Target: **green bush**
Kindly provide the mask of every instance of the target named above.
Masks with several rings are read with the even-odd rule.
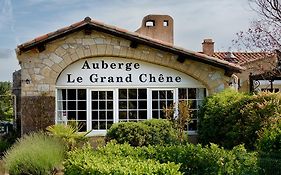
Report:
[[[277,175],[281,175],[281,156],[280,154],[272,153],[259,153],[259,158],[260,174],[270,175],[272,174]]]
[[[42,133],[35,133],[28,135],[24,136],[15,143],[5,154],[4,160],[6,168],[9,172],[9,173],[14,175],[21,174],[39,174],[43,175],[46,174],[50,174],[54,171],[61,165],[64,158],[64,147],[62,143],[53,137],[48,136]]]
[[[222,92],[206,98],[199,114],[199,141],[204,144],[215,143],[230,149],[239,144],[245,144],[246,149],[254,149],[254,146],[258,137],[258,132],[281,115],[281,95],[279,94],[264,92],[252,96],[239,93],[229,89]]]
[[[138,159],[151,159],[159,161],[160,163],[164,163],[173,162],[180,165],[180,171],[185,174],[204,174],[208,175],[213,174],[232,174],[253,175],[258,174],[259,168],[257,162],[257,158],[256,153],[247,153],[246,149],[241,145],[236,147],[232,150],[225,150],[221,148],[214,144],[208,147],[203,147],[200,145],[194,145],[190,144],[184,145],[157,146],[139,147],[132,147],[128,144],[119,145],[121,144],[108,143],[105,147],[97,149],[100,154],[106,156],[111,157],[112,155],[116,156],[129,157],[134,157]]]
[[[116,140],[119,143],[124,143],[128,142],[130,145],[135,146],[145,146],[151,144],[159,144],[161,145],[166,144],[177,143],[177,132],[173,127],[172,123],[166,120],[162,119],[151,119],[153,120],[148,120],[140,122],[124,122],[113,124],[111,128],[107,131],[106,140],[108,141],[112,140]]]
[[[61,124],[55,124],[57,125],[52,125],[47,127],[46,129],[49,133],[49,134],[62,140],[66,145],[68,150],[70,150],[74,148],[75,147],[77,147],[88,141],[88,138],[85,136],[89,133],[87,132],[84,133],[80,132],[76,132],[80,129],[74,126]]]
[[[87,147],[83,149],[77,149],[72,151],[68,153],[68,157],[64,164],[65,170],[64,175],[74,175],[81,174],[79,175],[98,174],[103,174],[107,175],[114,174],[119,175],[134,174],[149,174],[170,175],[179,175],[183,173],[178,172],[179,166],[174,163],[166,163],[160,164],[158,161],[150,159],[142,159],[131,156],[123,157],[125,156],[116,155],[112,154],[108,155],[101,154],[98,152],[94,152],[91,148]]]

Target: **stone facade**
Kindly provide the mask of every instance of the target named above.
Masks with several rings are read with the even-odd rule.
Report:
[[[55,114],[55,103],[56,81],[62,71],[71,64],[79,60],[87,58],[110,57],[122,58],[134,60],[138,60],[146,62],[171,68],[184,73],[202,83],[208,89],[208,95],[221,91],[229,86],[230,79],[230,75],[226,76],[224,69],[190,59],[186,57],[184,63],[177,61],[178,55],[165,51],[154,48],[144,44],[138,44],[137,47],[131,47],[131,41],[126,39],[94,30],[89,34],[85,34],[85,31],[80,30],[51,41],[46,44],[44,50],[40,51],[35,47],[23,52],[18,52],[17,56],[21,67],[21,80],[30,80],[28,81],[22,81],[21,88],[21,102],[22,108],[21,112],[22,118],[22,133],[29,132],[35,130],[42,129],[50,124],[54,124]],[[41,101],[46,106],[40,106],[48,113],[43,115],[41,110],[35,110],[37,101]]]

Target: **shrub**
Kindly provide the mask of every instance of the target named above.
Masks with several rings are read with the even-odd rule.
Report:
[[[49,174],[54,171],[61,165],[64,158],[64,147],[61,142],[54,138],[46,135],[42,133],[35,133],[28,135],[24,136],[15,143],[5,154],[4,160],[6,168],[9,172],[9,173],[14,175],[21,174],[39,174],[43,175],[45,174]]]
[[[232,150],[225,150],[221,148],[214,144],[205,148],[200,145],[194,145],[190,144],[184,145],[157,146],[139,147],[132,147],[127,144],[120,145],[120,144],[109,143],[104,147],[97,150],[101,155],[107,156],[111,157],[113,155],[125,157],[134,157],[140,159],[153,159],[163,163],[173,162],[180,165],[180,171],[185,174],[240,174],[245,175],[258,174],[258,169],[257,158],[256,153],[247,153],[246,149],[241,145],[236,147]]]
[[[61,124],[55,124],[57,125],[52,125],[47,127],[46,129],[49,133],[51,135],[58,138],[62,139],[63,142],[67,145],[67,149],[70,150],[80,145],[84,145],[82,144],[87,141],[87,137],[85,136],[89,133],[88,132],[84,133],[80,132],[76,132],[80,129],[74,126]]]
[[[83,175],[92,174],[114,174],[118,175],[120,174],[124,175],[129,174],[144,174],[175,175],[179,175],[183,173],[178,172],[179,166],[174,163],[166,163],[160,164],[158,161],[149,159],[146,160],[130,156],[126,157],[118,155],[111,154],[103,155],[98,152],[94,152],[91,148],[87,147],[83,149],[77,149],[72,151],[68,153],[68,159],[64,162],[65,172],[63,172],[67,175],[75,175],[79,174]]]
[[[264,92],[252,96],[239,93],[232,90],[227,90],[209,97],[205,101],[200,111],[199,118],[200,121],[199,126],[199,141],[204,144],[215,143],[229,149],[240,144],[245,144],[245,147],[252,150],[258,137],[257,133],[264,127],[265,127],[276,118],[278,118],[281,114],[281,95],[272,93]]]
[[[106,140],[109,141],[114,139],[115,140],[119,143],[123,143],[128,142],[130,145],[135,146],[143,146],[151,144],[168,144],[175,143],[176,141],[177,135],[177,131],[173,128],[172,123],[166,120],[160,119],[151,119],[153,120],[148,120],[140,122],[124,122],[113,124],[111,128],[108,131],[106,136]]]

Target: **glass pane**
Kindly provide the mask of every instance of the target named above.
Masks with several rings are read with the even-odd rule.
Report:
[[[137,89],[129,89],[129,99],[137,99]]]
[[[152,91],[152,99],[158,99],[158,91]]]
[[[138,99],[147,99],[147,90],[145,89],[138,89]]]
[[[187,99],[187,93],[186,88],[179,88],[178,91],[178,98],[181,99]]]
[[[138,109],[147,109],[147,102],[145,101],[138,101]]]
[[[78,109],[81,110],[86,110],[86,101],[78,101]]]
[[[66,89],[62,89],[62,100],[66,100]]]
[[[98,112],[99,111],[92,111],[92,118],[93,120],[98,119],[98,115],[99,117]]]
[[[193,120],[189,123],[188,128],[188,130],[191,131],[196,131],[197,129],[197,120]]]
[[[137,101],[130,101],[128,102],[129,104],[129,109],[137,109]]]
[[[92,109],[99,109],[98,106],[98,101],[92,101]]]
[[[76,110],[76,101],[68,101],[68,110]]]
[[[99,99],[105,99],[105,97],[106,99],[105,94],[106,96],[105,91],[99,91]]]
[[[173,109],[173,100],[167,100],[167,107],[170,107],[168,108],[172,107]]]
[[[162,109],[160,112],[160,118],[165,119],[166,118],[166,114]]]
[[[62,121],[63,112],[62,111],[58,111],[57,114],[57,119],[58,121]]]
[[[99,119],[106,119],[106,111],[99,111]]]
[[[66,110],[66,101],[63,101],[63,110]]]
[[[99,124],[100,124],[100,128],[98,129],[105,130],[106,128],[106,121],[100,121]]]
[[[68,96],[68,100],[76,100],[76,89],[68,89],[68,93],[67,91]]]
[[[173,91],[169,91],[171,90],[167,91],[167,99],[173,99]]]
[[[66,113],[68,113],[67,117],[68,115],[68,120],[76,120],[76,111],[69,111]]]
[[[93,121],[92,124],[92,129],[97,130],[98,130],[98,122],[97,121]]]
[[[152,118],[158,119],[158,111],[152,111]]]
[[[203,100],[197,100],[197,108],[199,109],[203,104]]]
[[[107,101],[107,109],[113,109],[113,101]]]
[[[166,99],[166,91],[159,91],[160,100],[161,99]]]
[[[196,119],[197,119],[197,115],[198,111],[196,110],[192,110],[191,113],[191,118]]]
[[[160,103],[160,109],[166,108],[167,106],[166,105],[166,101],[165,100],[161,100]]]
[[[113,111],[107,111],[107,119],[113,119]]]
[[[147,111],[139,111],[139,119],[147,119]]]
[[[205,88],[198,88],[197,91],[197,99],[204,99],[206,96],[206,92]]]
[[[99,109],[107,109],[105,107],[105,103],[107,102],[104,101],[99,101]]]
[[[80,132],[84,132],[87,131],[87,126],[85,121],[80,121],[79,120],[78,125],[80,129],[79,130]]]
[[[98,91],[92,91],[92,99],[97,100],[98,100]]]
[[[196,102],[196,100],[188,100],[190,105],[190,109],[197,109]]]
[[[127,99],[127,89],[119,89],[119,99]]]
[[[137,111],[130,111],[129,114],[129,119],[137,119]]]
[[[107,91],[107,99],[113,99],[113,92],[111,91]]]
[[[81,100],[86,100],[86,90],[84,89],[78,89],[78,99]]]
[[[109,128],[113,125],[113,121],[108,121],[107,124],[107,129],[111,129]]]
[[[127,119],[127,112],[125,111],[119,111],[119,119]]]
[[[127,101],[119,101],[119,109],[127,109]]]
[[[86,111],[78,111],[78,120],[86,120],[87,118],[87,116]]]
[[[188,99],[196,99],[196,88],[189,88],[188,91]]]
[[[152,104],[152,108],[154,109],[158,109],[159,108],[158,105],[158,101],[153,101]]]

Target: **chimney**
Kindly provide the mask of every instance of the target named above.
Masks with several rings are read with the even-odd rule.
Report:
[[[173,18],[167,15],[148,15],[143,18],[141,27],[136,31],[136,32],[150,37],[156,39],[172,44],[173,44]]]
[[[213,43],[212,39],[204,39],[203,44],[202,42],[202,47],[203,53],[209,56],[213,56],[214,52],[214,41]]]

